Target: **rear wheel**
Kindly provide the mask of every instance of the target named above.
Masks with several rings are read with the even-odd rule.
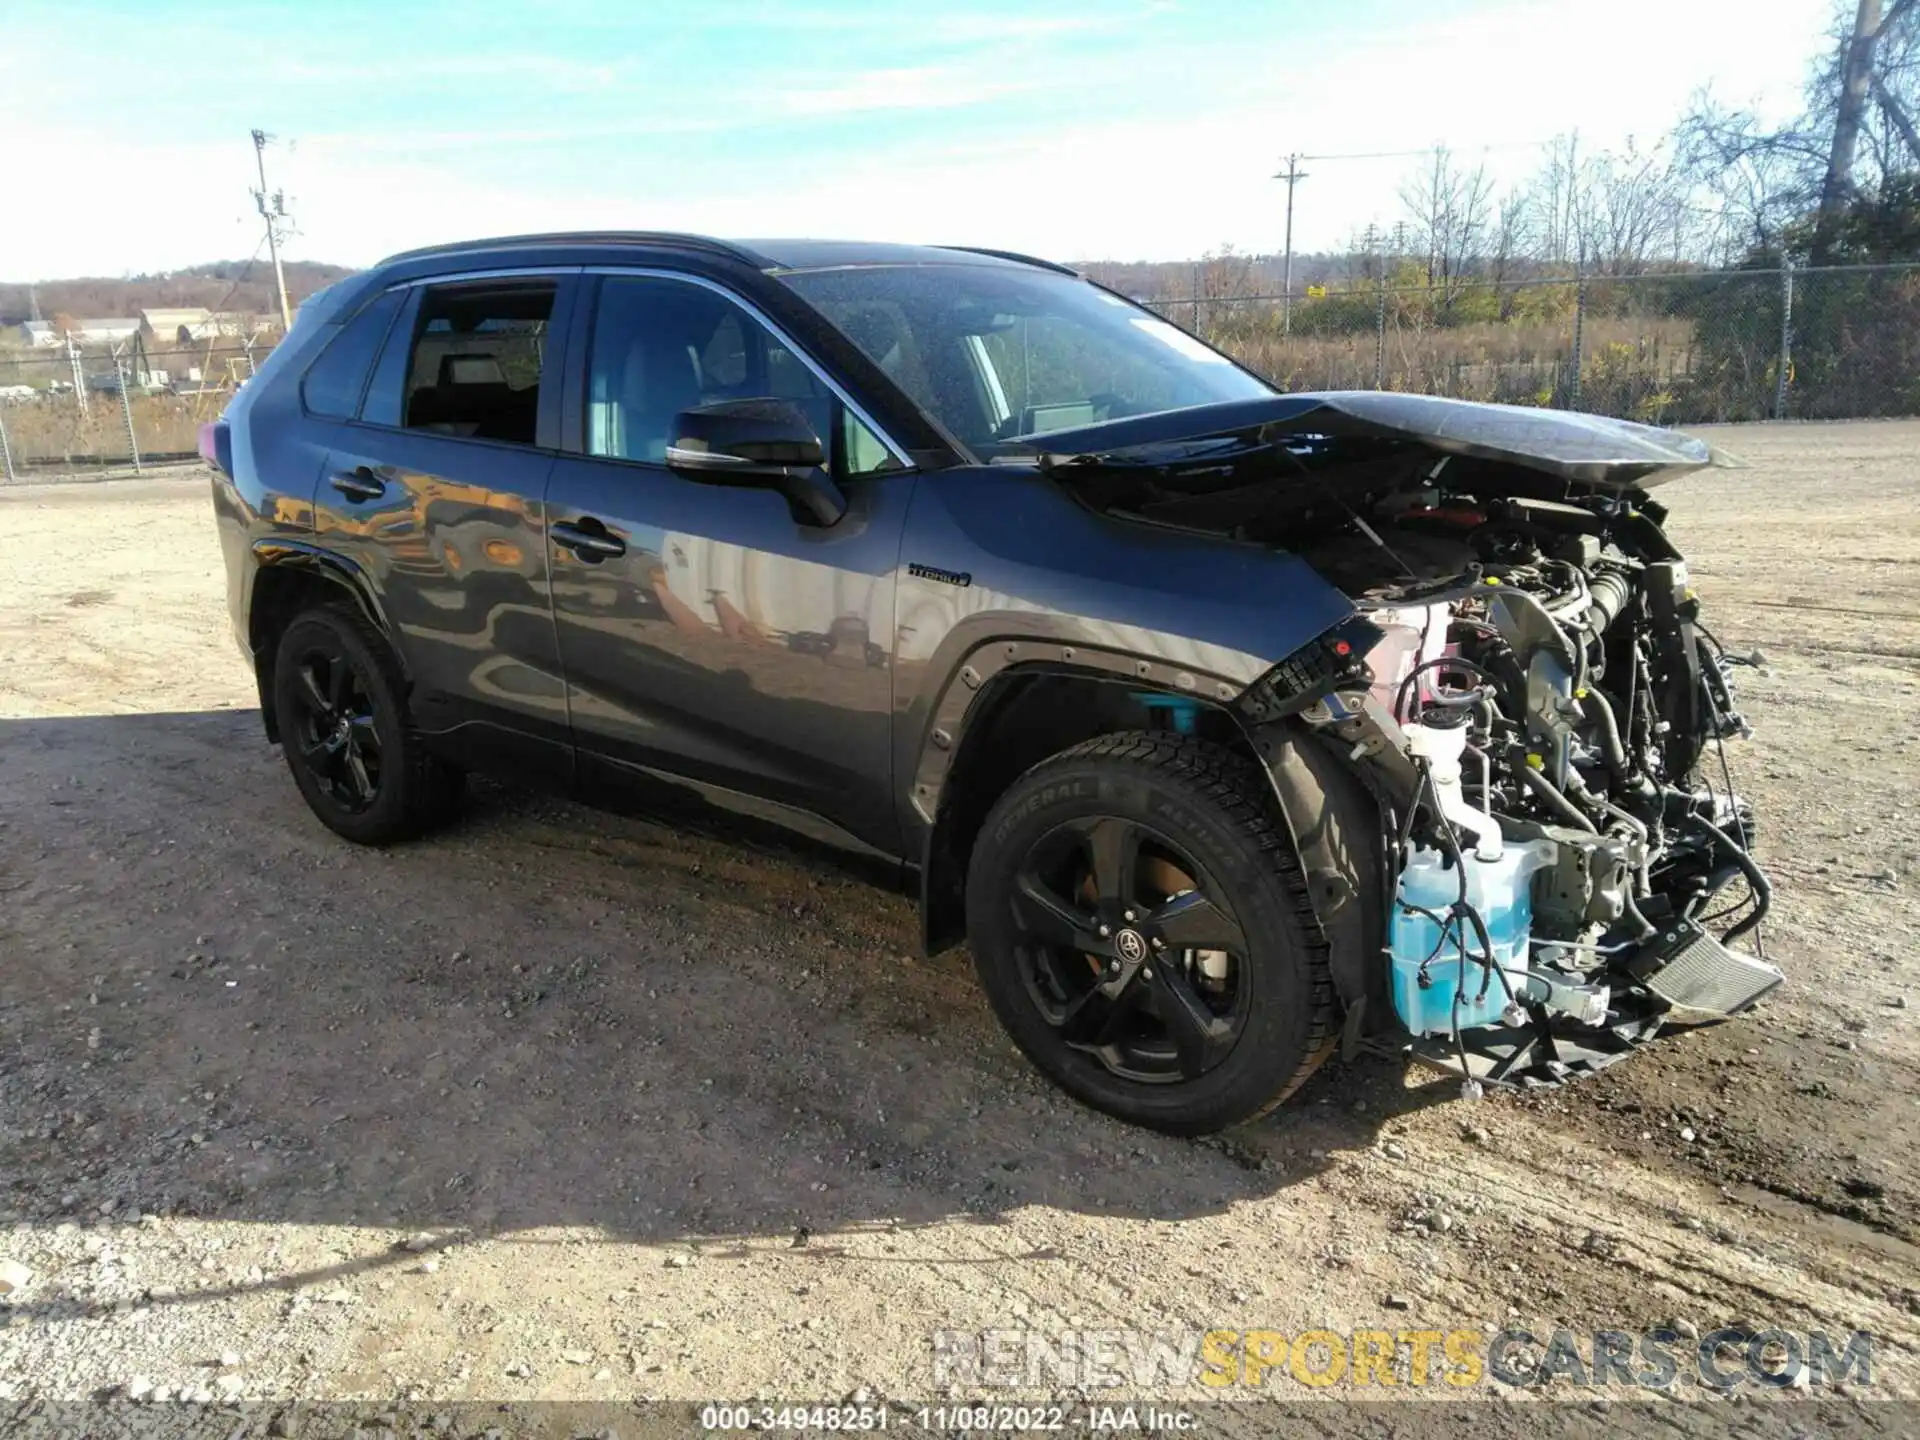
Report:
[[[329,606],[302,613],[283,632],[276,655],[273,690],[282,749],[299,790],[319,819],[345,838],[364,844],[382,844],[415,836],[449,818],[457,805],[462,776],[430,755],[408,724],[398,666],[383,637],[354,612]]]
[[[1123,1119],[1174,1133],[1202,1134],[1255,1117],[1276,1106],[1306,1079],[1331,1047],[1336,1015],[1325,947],[1314,938],[1307,887],[1263,774],[1223,746],[1185,737],[1130,732],[1097,738],[1037,765],[996,802],[975,845],[968,878],[969,938],[983,986],[1011,1037],[1042,1070],[1076,1097]]]

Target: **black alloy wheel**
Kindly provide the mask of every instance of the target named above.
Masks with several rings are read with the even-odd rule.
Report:
[[[1035,841],[1017,875],[1013,903],[1021,938],[1022,977],[1035,1006],[1065,1045],[1089,1055],[1122,1079],[1153,1084],[1197,1079],[1222,1062],[1242,1036],[1248,1015],[1247,940],[1230,905],[1177,843],[1150,825],[1116,815],[1091,815],[1068,820]]]
[[[375,804],[385,769],[369,685],[341,645],[316,638],[294,658],[296,713],[282,717],[286,740],[313,778],[317,789],[348,814],[362,814]]]
[[[432,754],[411,725],[405,702],[406,687],[398,660],[383,634],[358,612],[341,605],[320,606],[296,617],[281,635],[276,650],[271,690],[279,738],[292,776],[314,814],[338,834],[357,843],[378,845],[415,836],[446,821],[457,811],[464,776]]]
[[[1243,754],[1204,739],[1159,731],[1100,736],[1035,765],[996,800],[974,840],[966,884],[968,937],[982,985],[1002,1025],[1026,1056],[1071,1095],[1123,1119],[1176,1134],[1209,1133],[1267,1112],[1299,1087],[1334,1047],[1338,1020],[1329,953],[1272,781]]]

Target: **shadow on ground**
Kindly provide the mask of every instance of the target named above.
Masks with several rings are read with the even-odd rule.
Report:
[[[1397,1063],[1330,1064],[1279,1116],[1218,1140],[1187,1143],[1131,1129],[1071,1104],[1033,1073],[998,1032],[961,954],[916,960],[914,907],[813,851],[770,847],[759,832],[693,832],[482,785],[462,825],[431,840],[376,853],[339,842],[307,814],[252,711],[0,721],[0,943],[10,960],[0,1018],[0,1168],[13,1221],[116,1223],[138,1211],[266,1223],[381,1226],[448,1237],[589,1225],[614,1238],[691,1243],[713,1256],[772,1241],[830,1256],[845,1233],[883,1228],[906,1237],[880,1264],[973,1264],[1043,1255],[920,1251],[914,1227],[961,1218],[991,1228],[1022,1206],[1176,1221],[1286,1189],[1376,1139],[1393,1117],[1457,1093],[1443,1080],[1410,1090]],[[402,1252],[262,1283],[291,1288],[419,1257]]]

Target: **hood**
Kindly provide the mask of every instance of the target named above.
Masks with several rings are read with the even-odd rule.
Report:
[[[1388,392],[1356,391],[1276,395],[1260,399],[1217,403],[1126,418],[1029,437],[1042,467],[1112,460],[1126,465],[1174,462],[1186,448],[1211,442],[1275,443],[1290,435],[1363,436],[1414,441],[1441,453],[1509,463],[1600,489],[1642,489],[1709,466],[1729,466],[1738,463],[1704,442],[1678,432],[1594,415]]]

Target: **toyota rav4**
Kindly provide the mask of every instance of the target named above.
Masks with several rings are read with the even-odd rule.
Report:
[[[1686,436],[1589,416],[1381,393],[1286,394],[1129,299],[1038,259],[955,248],[618,234],[500,239],[402,254],[309,300],[287,339],[205,435],[236,635],[255,669],[264,723],[314,814],[345,839],[375,846],[419,835],[453,816],[467,771],[504,771],[596,803],[681,786],[882,862],[918,895],[929,954],[965,940],[997,1017],[1036,1066],[1081,1100],[1137,1123],[1192,1134],[1250,1119],[1283,1101],[1335,1050],[1409,1052],[1478,1085],[1554,1083],[1611,1062],[1669,1026],[1738,1012],[1782,978],[1751,946],[1770,896],[1721,747],[1745,725],[1653,488],[1722,458]]]

